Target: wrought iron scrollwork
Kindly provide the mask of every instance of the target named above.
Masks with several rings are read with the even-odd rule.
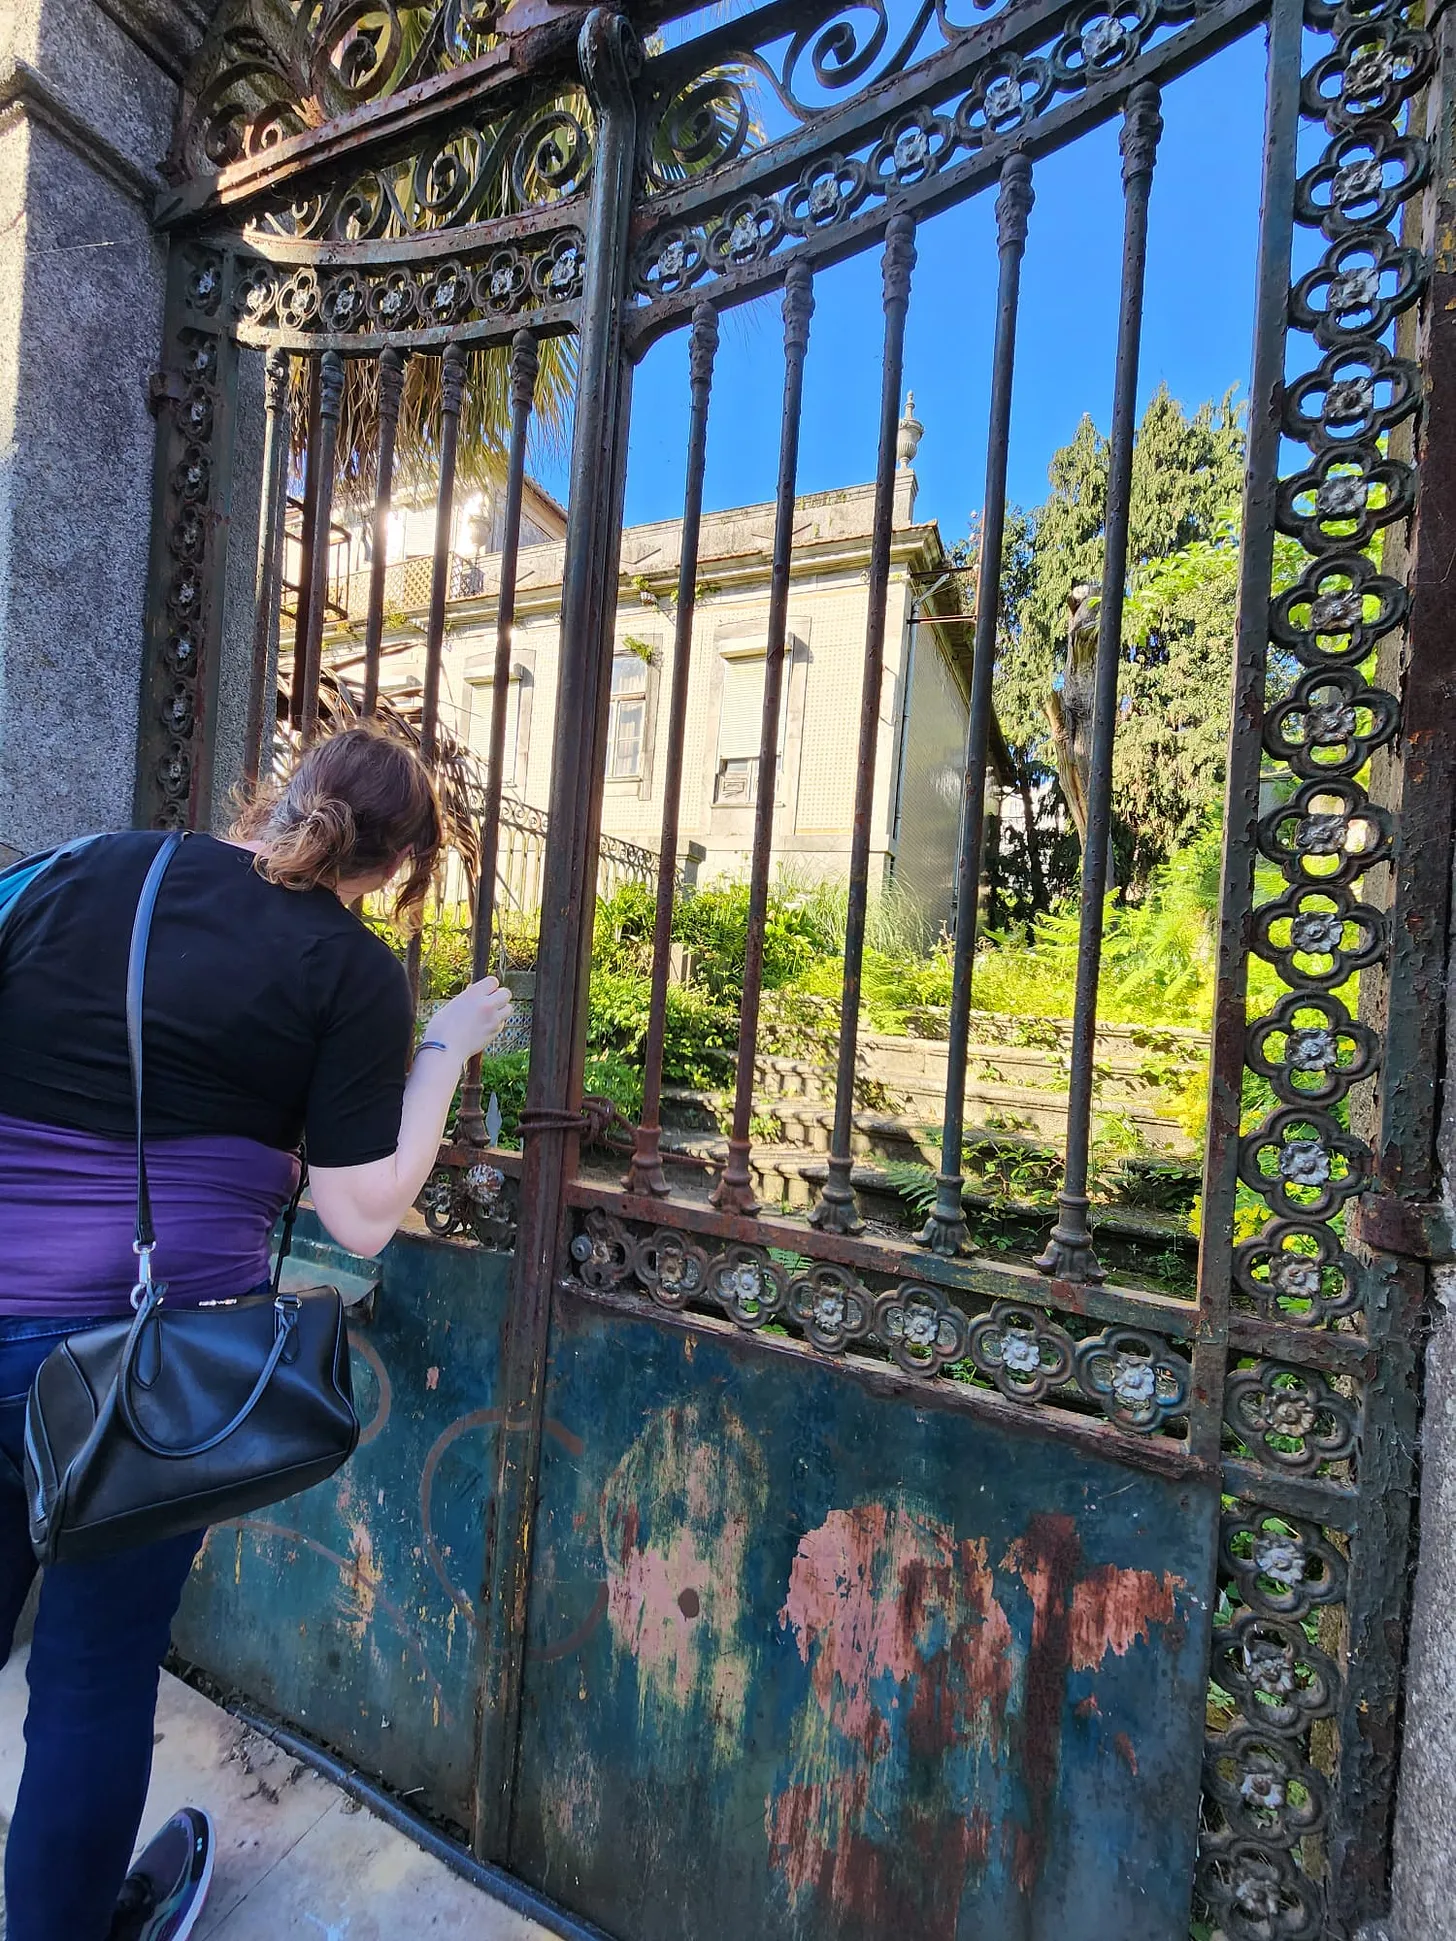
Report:
[[[978,1369],[993,1380],[998,1388],[1011,1399],[1035,1402],[1068,1380],[1073,1372],[1076,1345],[1066,1331],[1036,1308],[1001,1301],[971,1326],[968,1353]]]
[[[323,269],[253,260],[239,280],[234,309],[244,339],[286,333],[305,341],[311,337],[408,339],[419,334],[512,320],[524,314],[558,311],[578,298],[585,267],[585,244],[578,227],[544,228],[508,244],[493,241],[464,245],[454,258],[414,266],[360,261],[360,265]]]
[[[1334,1390],[1319,1372],[1269,1362],[1230,1373],[1225,1390],[1225,1418],[1232,1435],[1265,1466],[1289,1474],[1316,1474],[1324,1465],[1351,1457],[1355,1450],[1359,1424],[1358,1405]]]
[[[1199,1891],[1226,1935],[1248,1941],[1287,1936],[1318,1938],[1326,1932],[1322,1890],[1303,1866],[1304,1840],[1323,1831],[1329,1814],[1329,1782],[1311,1753],[1310,1730],[1336,1711],[1341,1681],[1336,1660],[1310,1637],[1312,1615],[1337,1605],[1346,1592],[1346,1565],[1342,1555],[1316,1526],[1241,1507],[1224,1516],[1220,1551],[1233,1613],[1216,1629],[1212,1672],[1215,1701],[1226,1715],[1207,1741],[1204,1775],[1205,1821],[1201,1844]]]
[[[372,168],[320,194],[277,204],[256,219],[253,232],[261,243],[270,237],[359,245],[456,230],[583,200],[590,181],[594,150],[594,129],[589,109],[579,90],[556,91],[522,109],[452,129],[448,135],[392,164]]]
[[[1402,207],[1429,177],[1428,148],[1409,125],[1408,103],[1432,70],[1432,44],[1397,0],[1314,2],[1305,22],[1329,38],[1302,80],[1301,112],[1324,127],[1324,147],[1296,187],[1294,219],[1320,233],[1322,254],[1293,284],[1288,326],[1311,342],[1288,359],[1280,430],[1306,452],[1276,491],[1275,522],[1304,552],[1299,576],[1270,602],[1271,697],[1262,728],[1272,803],[1257,825],[1257,849],[1285,883],[1253,911],[1252,944],[1289,989],[1246,1032],[1245,1064],[1275,1094],[1268,1112],[1241,1132],[1238,1177],[1269,1209],[1262,1230],[1234,1249],[1234,1303],[1289,1331],[1358,1326],[1366,1273],[1344,1244],[1344,1212],[1371,1181],[1375,1159],[1348,1110],[1352,1092],[1379,1072],[1381,1041],[1350,1003],[1349,980],[1383,961],[1391,940],[1381,896],[1365,897],[1363,878],[1390,862],[1396,839],[1395,817],[1368,790],[1369,761],[1399,734],[1398,698],[1375,684],[1373,658],[1408,615],[1407,591],[1383,566],[1382,539],[1415,505],[1416,471],[1397,433],[1420,407],[1420,370],[1396,351],[1393,328],[1426,289],[1425,261],[1399,237]],[[1341,1645],[1349,1568],[1344,1537],[1256,1502],[1241,1502],[1222,1523],[1220,1613],[1215,1632],[1199,1888],[1208,1912],[1229,1941],[1310,1941],[1329,1932],[1320,1846],[1340,1776],[1331,1741],[1313,1730],[1347,1703]],[[1235,1357],[1224,1382],[1225,1433],[1241,1490],[1258,1494],[1260,1474],[1316,1491],[1322,1479],[1347,1483],[1358,1466],[1363,1403],[1361,1382],[1288,1360]]]
[[[1156,38],[1195,19],[1192,0],[1088,0],[990,36],[979,59],[973,51],[987,16],[952,24],[941,4],[921,9],[904,38],[894,41],[884,0],[834,0],[790,36],[771,14],[764,44],[754,44],[754,15],[649,62],[648,187],[662,192],[664,217],[642,236],[635,262],[636,293],[648,303],[679,294],[702,279],[750,269],[789,245],[829,236],[858,214],[935,180],[947,185],[1024,136],[1029,126],[1067,98],[1116,80]],[[755,104],[762,99],[804,129],[755,150]],[[805,155],[805,131],[820,129],[823,137],[786,183],[780,147]],[[895,94],[878,107],[885,82],[898,75]]]
[[[1109,1328],[1077,1338],[1038,1306],[1003,1299],[970,1314],[938,1288],[914,1279],[874,1289],[854,1271],[832,1262],[807,1260],[748,1242],[699,1239],[665,1226],[642,1230],[596,1206],[584,1215],[569,1247],[574,1276],[587,1290],[638,1290],[663,1309],[716,1311],[745,1333],[793,1332],[826,1358],[879,1349],[910,1375],[931,1378],[953,1375],[1030,1407],[1046,1402],[1083,1414],[1094,1412],[1115,1428],[1141,1435],[1168,1434],[1186,1412],[1192,1374],[1186,1357],[1159,1335],[1141,1328]]]
[[[171,161],[173,174],[202,176],[264,152],[292,136],[477,57],[488,48],[502,10],[495,0],[332,0],[321,6],[314,0],[228,0],[215,17],[193,72]]]
[[[1076,1368],[1079,1385],[1100,1404],[1111,1421],[1121,1427],[1145,1433],[1186,1410],[1192,1375],[1187,1359],[1174,1353],[1159,1337],[1141,1330],[1117,1328],[1079,1343],[1076,1353]]]
[[[968,1333],[965,1317],[935,1288],[911,1283],[880,1296],[874,1310],[873,1331],[902,1367],[913,1373],[936,1374],[966,1355]]]
[[[166,557],[161,566],[158,642],[160,652],[149,699],[156,718],[143,726],[158,751],[151,765],[151,821],[159,828],[186,828],[192,819],[200,714],[198,684],[215,578],[211,570],[216,523],[213,515],[214,445],[218,416],[226,262],[220,253],[201,245],[188,247],[180,269],[182,320],[170,348],[170,370],[159,391],[158,408],[170,414],[170,460],[164,467],[165,487],[161,527]]]
[[[488,1161],[477,1159],[466,1163],[437,1165],[415,1203],[430,1232],[437,1237],[465,1237],[492,1251],[510,1251],[515,1245],[518,1214],[519,1182],[514,1176]]]

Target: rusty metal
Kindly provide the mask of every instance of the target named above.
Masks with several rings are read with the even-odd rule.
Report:
[[[1451,1242],[1436,1218],[1429,1074],[1437,1068],[1451,817],[1447,71],[1427,111],[1431,43],[1399,10],[1179,0],[1093,17],[1067,0],[1024,0],[962,28],[924,9],[900,38],[875,0],[851,29],[828,0],[783,0],[654,52],[635,81],[631,29],[597,15],[580,44],[586,78],[545,196],[510,186],[498,158],[450,158],[487,132],[505,145],[559,111],[581,15],[513,9],[490,24],[502,37],[474,61],[432,39],[395,93],[341,103],[342,70],[304,62],[296,102],[323,123],[191,174],[167,211],[174,239],[165,369],[158,385],[158,512],[138,808],[164,820],[195,819],[210,801],[234,370],[240,342],[305,356],[499,346],[525,328],[582,331],[539,987],[520,1162],[460,1139],[420,1197],[444,1280],[470,1240],[474,1286],[515,1246],[516,1289],[466,1332],[486,1329],[470,1379],[488,1393],[497,1490],[461,1492],[452,1614],[475,1628],[464,1717],[480,1720],[479,1742],[431,1725],[366,1619],[368,1665],[350,1663],[345,1745],[382,1768],[406,1756],[373,1723],[398,1698],[432,1761],[449,1767],[447,1810],[479,1850],[538,1878],[566,1878],[591,1916],[645,1941],[700,1931],[697,1880],[730,1866],[751,1923],[791,1922],[805,1941],[894,1927],[948,1941],[967,1917],[990,1932],[1177,1932],[1193,1835],[1200,1697],[1191,1659],[1209,1664],[1219,1725],[1204,1756],[1201,1917],[1238,1941],[1348,1932],[1383,1911],[1427,1264]],[[754,1031],[741,1044],[729,1174],[720,1208],[657,1191],[661,1175],[660,1082],[650,1084],[630,1177],[635,1191],[579,1176],[576,1146],[602,1118],[582,1113],[581,1079],[594,888],[621,847],[600,833],[610,623],[616,596],[631,360],[710,298],[714,311],[811,274],[994,183],[1024,186],[1028,163],[1127,107],[1130,248],[1144,203],[1156,89],[1268,15],[1273,24],[1236,689],[1198,1302],[1096,1279],[1093,1220],[1067,1207],[1046,1259],[1055,1270],[934,1250],[960,1246],[960,1119],[948,1109],[931,1246],[832,1229],[852,1222],[849,1125],[840,1123],[819,1224],[753,1216],[747,1112]],[[743,1883],[813,1831],[810,1792],[737,1794],[753,1735],[728,1700],[737,1638],[772,1639],[787,1741],[824,1725],[795,1680],[815,1649],[782,1600],[782,1527],[882,1516],[887,1529],[922,1530],[973,1469],[930,1583],[971,1568],[959,1538],[1022,1486],[1013,1471],[1081,1492],[1063,1544],[1038,1523],[996,1538],[993,1571],[1024,1555],[1017,1611],[1035,1608],[1024,1667],[1035,1701],[1003,1749],[1038,1828],[1002,1821],[1005,1853],[1026,1834],[1019,1898],[1005,1910],[983,1902],[973,1852],[985,1772],[916,1817],[934,1761],[890,1779],[886,1753],[834,1741],[813,1783],[861,1785],[872,1765],[889,1844],[837,1807],[835,1851],[786,1899],[774,1875],[760,1907]],[[1122,1895],[1099,1928],[1044,1826],[1059,1761],[1104,1726],[1058,1710],[1072,1549],[1096,1530],[1121,1545],[1134,1480],[1161,1517],[1149,1579],[1178,1565],[1192,1623],[1177,1637],[1127,1637],[1104,1725],[1148,1718],[1176,1665],[1177,1700],[1154,1709],[1168,1759],[1156,1780],[1157,1836],[1176,1844],[1156,1915]],[[671,1487],[631,1504],[663,1535],[643,1567],[700,1555],[715,1603],[711,1627],[686,1600],[656,1613],[693,1764],[675,1754],[645,1632],[613,1631],[631,1601],[625,1527],[603,1509],[658,1410],[687,1448],[698,1414],[749,1422],[778,1493],[741,1516],[743,1549],[677,1543],[665,1521]],[[1120,589],[1137,302],[1124,293],[1102,645]],[[695,372],[675,673],[685,697],[707,383]],[[592,1797],[683,1869],[624,1868],[625,1837],[585,1836],[559,1804],[604,1759]],[[625,866],[659,887],[653,1016],[659,1074],[677,825]],[[1084,953],[1069,1189],[1089,1119],[1096,962]],[[227,1608],[256,1645],[250,1672],[302,1704],[270,1615]],[[990,695],[998,546],[983,527],[975,683]],[[610,1448],[558,1442],[551,1410],[587,1392]],[[1243,979],[1251,950],[1289,989],[1246,1027]],[[774,87],[789,132],[770,139],[739,108],[746,80]],[[986,519],[1004,482],[994,450],[1012,339],[998,328]],[[1276,528],[1306,554],[1298,582],[1266,606]],[[787,599],[794,478],[780,476],[775,592]],[[194,130],[227,128],[232,110],[204,77],[188,99]],[[765,708],[758,824],[772,821],[777,703]],[[1295,94],[1326,147],[1296,184]],[[922,1666],[897,1694],[900,1721],[949,1688]],[[1324,236],[1290,291],[1290,216]],[[581,1556],[623,1567],[572,1614]],[[1260,1125],[1239,1124],[1246,1069],[1275,1108]],[[1100,1739],[1097,1797],[1111,1796],[1127,1756]],[[1424,190],[1436,131],[1437,193],[1397,237],[1399,209]],[[316,403],[303,538],[318,523]],[[1285,888],[1251,909],[1257,852]],[[715,1488],[739,1445],[731,1428],[712,1441]],[[1234,1245],[1234,1218],[1266,1202],[1263,1231]],[[770,848],[755,843],[760,946]],[[1077,1852],[1120,1852],[1126,1817]],[[792,64],[815,67],[823,99],[796,94]],[[914,1508],[888,1482],[881,1451],[894,1449]],[[1309,449],[1276,488],[1281,439]],[[1341,986],[1361,973],[1361,1016],[1342,1010]],[[350,1537],[310,1537],[346,1569]],[[843,1042],[836,1119],[853,1107]],[[239,113],[266,111],[269,87],[238,98]],[[1270,641],[1282,686],[1265,712]],[[1261,766],[1288,781],[1257,802]]]
[[[1121,139],[1125,216],[1122,282],[1111,429],[1103,569],[1098,617],[1093,734],[1081,879],[1081,905],[1064,1173],[1058,1196],[1059,1216],[1038,1266],[1064,1279],[1104,1279],[1087,1224],[1097,1002],[1112,830],[1112,767],[1122,635],[1147,240],[1147,212],[1157,145],[1162,129],[1159,90],[1153,83],[1140,83],[1129,96]]]
[[[1411,510],[1417,471],[1407,421],[1429,382],[1421,463],[1450,466],[1452,349],[1432,307],[1416,364],[1394,365],[1379,340],[1396,321],[1397,348],[1414,348],[1411,313],[1424,279],[1418,267],[1380,289],[1346,273],[1354,261],[1396,259],[1395,219],[1426,179],[1430,150],[1398,123],[1431,68],[1430,40],[1403,27],[1400,56],[1350,35],[1305,75],[1299,106],[1326,127],[1324,151],[1292,185],[1292,83],[1302,35],[1298,8],[1276,13],[1271,106],[1283,119],[1281,166],[1269,166],[1250,494],[1233,744],[1208,1182],[1216,1237],[1204,1246],[1200,1386],[1224,1405],[1226,1517],[1220,1557],[1231,1642],[1243,1639],[1235,1722],[1209,1737],[1200,1893],[1216,1921],[1255,1912],[1292,1935],[1350,1931],[1385,1912],[1418,1411],[1423,1268],[1414,1256],[1440,1241],[1423,1219],[1433,1156],[1428,1087],[1411,1085],[1414,1064],[1436,1058],[1430,999],[1444,947],[1452,812],[1448,673],[1434,637],[1450,628],[1449,507],[1425,482],[1410,557],[1430,561],[1428,632],[1399,632],[1420,576],[1393,530],[1376,580],[1366,550],[1374,530]],[[1284,805],[1257,816],[1263,664],[1268,641],[1306,671],[1263,723],[1264,761],[1296,784]],[[1298,580],[1262,612],[1253,577],[1278,525],[1306,554]],[[1290,992],[1245,1034],[1243,956],[1250,946],[1273,963]],[[1284,206],[1299,224],[1322,232],[1324,254],[1296,280],[1285,313],[1276,284],[1290,257]],[[1315,1678],[1335,1728],[1320,1744],[1308,1704],[1270,1711],[1274,1675],[1305,1688]],[[1275,1215],[1228,1255],[1235,1172]],[[1241,1063],[1269,1084],[1275,1105],[1262,1124],[1240,1125]],[[1287,887],[1246,917],[1256,853],[1277,868]],[[1308,466],[1268,491],[1281,436],[1309,447]],[[1378,187],[1346,165],[1352,151],[1400,154]],[[1330,382],[1330,360],[1399,374],[1395,384]],[[1361,1020],[1334,994],[1360,969]],[[1321,1609],[1319,1651],[1296,1624],[1313,1605]],[[1345,1357],[1316,1331],[1348,1318]]]
[[[270,352],[265,371],[266,407],[259,559],[255,597],[254,636],[242,770],[243,786],[250,790],[272,766],[273,739],[277,724],[277,662],[286,514],[289,449],[288,400],[293,360],[285,351]]]
[[[948,1036],[946,1101],[936,1201],[921,1235],[922,1244],[941,1254],[959,1253],[967,1233],[962,1197],[965,1078],[975,950],[984,859],[985,797],[988,774],[1006,506],[1006,484],[1021,268],[1034,194],[1029,161],[1014,155],[1004,166],[997,208],[999,267],[996,329],[993,349],[986,473],[976,591],[976,615],[956,883],[955,944]]]
[[[529,332],[521,331],[513,342],[510,367],[511,425],[501,546],[487,782],[481,824],[480,863],[474,912],[473,975],[478,980],[488,973],[494,930],[508,700],[527,436],[539,367],[536,342]],[[462,1138],[477,1145],[487,1142],[481,1095],[481,1061],[477,1054],[467,1065],[458,1120]]]
[[[868,605],[847,904],[834,1120],[826,1183],[811,1216],[812,1225],[848,1233],[862,1225],[851,1179],[853,1121],[857,1072],[859,1012],[868,899],[869,855],[884,669],[884,640],[895,504],[895,487],[905,328],[915,256],[913,219],[902,215],[893,219],[888,228],[882,268],[885,324],[879,446],[869,568]]]
[[[217,75],[209,76],[209,98],[183,118],[172,166],[193,178],[159,193],[154,219],[163,228],[226,212],[234,219],[261,201],[303,199],[314,180],[337,176],[341,168],[359,173],[411,144],[415,137],[468,118],[486,95],[493,107],[505,110],[522,105],[527,91],[551,74],[573,79],[573,51],[587,8],[559,8],[548,25],[538,18],[532,31],[514,33],[477,57],[375,100],[327,103],[325,125],[307,127],[306,76],[298,75],[300,99],[287,105],[297,110],[301,132],[276,140],[277,96],[258,105],[256,130],[238,131],[238,143],[251,151],[217,168],[217,136],[210,117],[221,104]],[[268,75],[257,55],[268,48],[267,35],[249,20],[239,74],[241,81]],[[380,63],[376,90],[390,85],[394,74]],[[274,58],[294,55],[294,47],[286,38]]]
[[[237,381],[237,349],[227,327],[234,266],[228,255],[199,242],[174,250],[169,263],[163,365],[156,396],[153,520],[134,797],[136,818],[142,826],[188,827],[210,818],[213,729],[221,641]]]
[[[572,1023],[585,1013],[593,895],[593,797],[598,795],[609,686],[606,640],[618,574],[613,549],[625,479],[628,377],[620,356],[620,318],[637,128],[633,82],[641,58],[635,35],[623,18],[597,11],[582,26],[579,60],[599,127],[582,310],[561,620],[562,655],[554,731],[550,816],[553,838],[546,857],[527,1108],[568,1118],[580,1095],[582,1045]],[[473,1842],[480,1857],[504,1860],[509,1854],[547,1342],[563,1224],[562,1184],[574,1169],[575,1141],[564,1123],[551,1127],[525,1134],[514,1292],[502,1354],[500,1400],[519,1430],[501,1438],[494,1487],[488,1498],[485,1563],[486,1604],[480,1639],[483,1701]]]
[[[669,1190],[660,1155],[660,1110],[673,913],[677,887],[677,853],[703,493],[709,406],[719,334],[717,314],[710,304],[697,305],[689,338],[690,416],[678,584],[674,620],[673,668],[663,786],[663,808],[657,878],[648,1032],[644,1051],[643,1102],[627,1179],[629,1189],[665,1196]]]
[[[373,547],[365,626],[365,669],[361,711],[366,720],[373,717],[378,704],[386,575],[388,559],[395,444],[404,375],[404,356],[391,346],[380,352],[378,363],[378,436],[376,493],[372,519]]]
[[[302,728],[305,706],[307,650],[309,631],[309,609],[313,579],[313,557],[318,530],[317,507],[321,470],[319,453],[321,430],[321,357],[310,357],[306,363],[306,396],[301,518],[299,540],[299,576],[297,588],[289,708],[290,724],[297,730]]]
[[[465,352],[457,345],[446,349],[442,360],[440,453],[432,583],[426,634],[426,657],[421,724],[421,753],[428,761],[434,752],[438,727],[440,686],[451,560],[455,478],[460,416],[468,365]]]
[[[727,1162],[713,1193],[714,1204],[726,1211],[751,1213],[757,1206],[749,1168],[754,1070],[779,752],[804,364],[814,303],[811,270],[800,262],[789,269],[783,303],[785,373],[764,679],[764,694],[759,758],[734,1107]]]
[[[1117,53],[1105,69],[1085,58],[1081,36],[1098,31],[1085,9],[1032,0],[971,26],[962,40],[887,80],[867,81],[846,104],[817,110],[799,129],[722,167],[687,174],[682,186],[650,201],[636,242],[635,283],[644,305],[631,334],[634,352],[677,324],[704,288],[722,308],[772,288],[797,257],[823,267],[873,246],[896,210],[923,220],[994,183],[1010,153],[1051,153],[1120,112],[1130,88],[1145,80],[1165,81],[1203,62],[1268,11],[1264,4],[1227,0],[1189,19],[1180,7],[1148,8],[1132,23],[1119,16]],[[783,20],[780,10],[766,10],[705,43],[713,53],[700,59],[696,40],[685,56],[702,67],[760,55],[745,49],[756,18]],[[914,160],[902,167],[887,136],[915,124],[934,138],[929,162],[916,144]],[[984,93],[1003,78],[1023,90],[1022,106],[986,118]],[[815,183],[826,178],[841,182],[836,208],[824,215],[803,208]],[[732,230],[741,213],[760,223],[759,239],[736,242]],[[843,65],[847,77],[865,74],[858,58]],[[668,75],[684,57],[675,50],[665,57]]]
[[[306,623],[302,661],[302,739],[306,747],[319,732],[320,680],[330,558],[328,536],[331,530],[337,436],[344,384],[344,364],[336,352],[325,352],[319,360],[319,426],[317,444],[311,448],[310,471],[318,474],[311,508],[313,537],[307,578]]]
[[[1222,1394],[1226,1357],[1246,1027],[1249,913],[1252,905],[1268,643],[1269,591],[1273,576],[1277,484],[1298,142],[1302,11],[1298,0],[1278,0],[1271,24],[1253,365],[1241,532],[1239,605],[1231,702],[1214,1028],[1210,1045],[1209,1118],[1204,1162],[1203,1205],[1208,1209],[1199,1256],[1200,1320],[1194,1379],[1201,1407],[1191,1437],[1208,1460],[1216,1459],[1221,1442]]]
[[[1399,696],[1399,728],[1371,764],[1370,796],[1399,810],[1399,832],[1389,870],[1389,957],[1383,972],[1362,976],[1360,1013],[1384,1039],[1374,1101],[1349,1115],[1370,1140],[1372,1192],[1351,1203],[1353,1235],[1368,1259],[1364,1316],[1373,1376],[1363,1387],[1358,1542],[1351,1545],[1338,1767],[1330,1844],[1330,1897],[1335,1913],[1352,1925],[1386,1912],[1415,1526],[1423,1349],[1431,1290],[1423,1259],[1450,1257],[1450,1228],[1428,1217],[1437,1186],[1437,1090],[1430,1077],[1440,1066],[1450,930],[1452,845],[1456,771],[1451,725],[1456,697],[1450,651],[1456,604],[1450,569],[1456,541],[1453,477],[1456,473],[1456,257],[1450,242],[1456,199],[1456,45],[1449,16],[1427,16],[1437,27],[1406,42],[1408,60],[1428,48],[1435,71],[1427,102],[1412,101],[1410,126],[1429,128],[1433,186],[1423,208],[1411,205],[1400,241],[1420,243],[1429,263],[1429,293],[1418,317],[1405,287],[1395,348],[1416,361],[1420,423],[1389,429],[1387,452],[1420,487],[1408,535],[1391,526],[1382,569],[1405,572],[1410,607],[1403,634],[1392,628],[1380,644],[1373,681]],[[1411,188],[1420,180],[1418,163],[1405,176]]]
[[[420,727],[420,753],[427,763],[434,757],[437,739],[446,613],[452,560],[451,540],[459,419],[468,367],[467,356],[461,345],[450,345],[442,356],[440,462],[430,598],[426,632],[426,652]],[[422,941],[417,931],[407,947],[406,966],[413,1002],[418,1008],[422,978]]]

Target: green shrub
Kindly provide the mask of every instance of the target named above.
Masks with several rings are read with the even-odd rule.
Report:
[[[500,1146],[509,1149],[520,1148],[519,1119],[525,1105],[530,1055],[525,1050],[482,1058],[482,1093],[486,1101],[494,1094],[501,1110]],[[596,1055],[586,1059],[583,1083],[583,1092],[610,1098],[624,1117],[635,1120],[640,1111],[642,1095],[641,1073],[617,1057]]]
[[[483,1056],[481,1068],[483,1099],[487,1101],[494,1094],[500,1107],[502,1122],[499,1144],[504,1148],[519,1149],[519,1117],[525,1105],[529,1058],[529,1052],[522,1050],[504,1054]]]
[[[714,1000],[710,994],[694,986],[668,985],[664,1048],[664,1082],[710,1090],[722,1086],[730,1072],[737,1043],[738,1019],[736,1008]],[[649,1022],[650,985],[646,976],[593,969],[587,1039],[590,1052],[634,1063],[640,1071]]]

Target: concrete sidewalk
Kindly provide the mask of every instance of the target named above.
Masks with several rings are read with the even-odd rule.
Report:
[[[195,1941],[396,1941],[426,1935],[433,1941],[550,1941],[548,1931],[484,1895],[315,1774],[185,1685],[164,1673],[158,1714],[155,1765],[141,1839],[148,1838],[181,1804],[196,1804],[211,1812],[217,1835],[216,1870],[206,1911],[195,1931]],[[0,1850],[15,1801],[23,1757],[24,1651],[0,1673]]]

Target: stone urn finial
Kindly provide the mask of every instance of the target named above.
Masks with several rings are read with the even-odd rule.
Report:
[[[924,431],[924,426],[915,416],[913,391],[908,391],[904,414],[899,422],[897,444],[897,462],[900,469],[908,469],[913,465]]]

